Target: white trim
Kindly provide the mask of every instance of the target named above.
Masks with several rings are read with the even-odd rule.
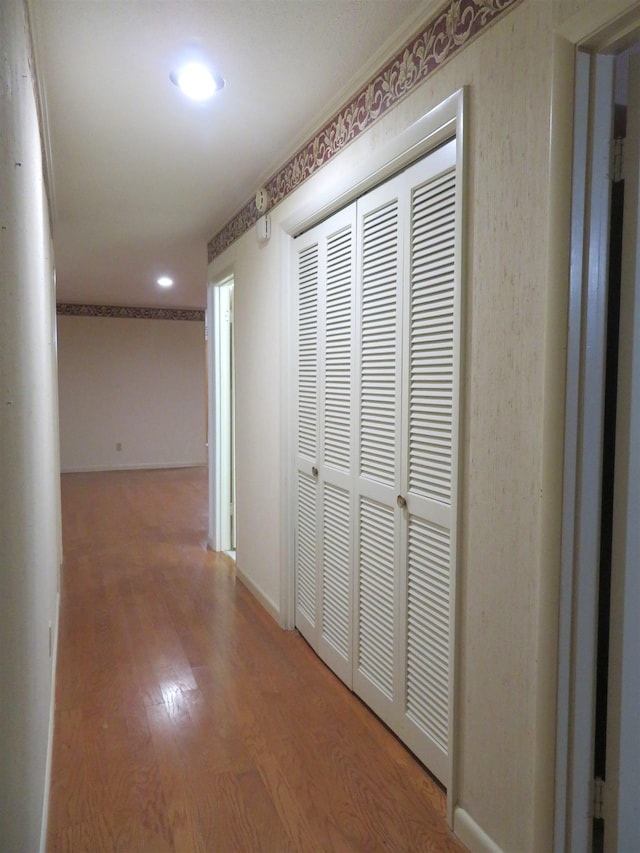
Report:
[[[216,457],[216,476],[215,481],[217,513],[215,518],[217,550],[226,551],[234,547],[230,506],[235,506],[235,501],[231,496],[233,477],[231,457],[233,445],[233,428],[231,423],[233,416],[232,388],[233,360],[228,351],[232,342],[231,328],[233,321],[233,278],[214,285],[214,318],[209,339],[209,348],[215,350],[216,372],[214,378],[215,397],[214,404],[215,413],[213,451]],[[224,317],[228,311],[229,323]]]
[[[61,469],[61,474],[83,473],[117,471],[150,470],[159,470],[179,468],[185,468],[206,467],[206,460],[199,461],[177,461],[162,463],[157,463],[110,465],[85,466],[65,468]]]
[[[461,88],[349,172],[348,185],[338,190],[331,184],[315,193],[314,200],[299,207],[281,223],[279,236],[281,253],[281,334],[284,359],[281,374],[281,442],[282,462],[281,495],[283,507],[281,522],[280,624],[287,628],[294,628],[295,599],[293,509],[294,479],[293,450],[295,446],[293,404],[295,368],[293,356],[294,278],[292,270],[292,238],[302,233],[450,139],[456,138],[459,178],[462,187],[465,169],[464,121],[465,89]],[[456,737],[457,702],[450,705],[449,748],[450,773],[447,800],[447,817],[451,826],[457,794]],[[457,587],[458,579],[454,570],[452,578],[452,656],[450,678],[453,694],[457,693],[459,635],[459,621],[455,617],[461,602]],[[464,254],[462,254],[460,272],[464,290]],[[464,357],[462,328],[460,334],[460,358]],[[461,531],[457,528],[455,548],[459,546]],[[465,217],[464,207],[460,204],[460,216]],[[458,484],[462,473],[459,467],[457,474]],[[464,318],[464,300],[460,316]],[[460,392],[459,401],[461,405],[463,396]],[[462,411],[459,424],[462,430]]]
[[[503,853],[502,849],[492,840],[463,808],[456,807],[454,811],[453,822],[453,831],[472,853]]]
[[[246,575],[236,564],[235,570],[236,576],[251,593],[260,603],[276,622],[280,623],[280,615],[277,604],[260,589],[251,578]]]
[[[207,448],[208,470],[208,496],[209,500],[208,523],[208,546],[215,551],[220,550],[220,544],[218,523],[217,455],[215,451],[216,441],[216,393],[215,378],[217,369],[216,348],[212,345],[213,331],[217,324],[215,290],[217,282],[210,282],[207,287],[206,330],[207,350]]]
[[[40,853],[46,852],[47,843],[51,781],[52,761],[55,721],[55,707],[57,660],[60,604],[60,592],[58,591],[56,598],[52,642],[51,678],[48,735],[44,788],[44,797],[41,824],[41,831],[39,849]],[[61,568],[59,568],[59,576],[61,573]]]
[[[295,368],[294,363],[295,345],[293,327],[295,314],[293,302],[295,296],[293,271],[291,262],[293,237],[282,227],[278,233],[280,260],[280,276],[282,284],[280,291],[280,348],[280,363],[282,367],[280,373],[280,484],[280,567],[279,578],[280,608],[278,620],[282,629],[291,630],[295,629],[295,612],[294,557],[295,550],[293,516],[295,480],[294,467],[290,462],[293,458],[295,444],[294,431],[294,386]]]
[[[31,49],[30,58],[33,65],[32,81],[37,94],[37,102],[39,102],[38,119],[43,159],[43,166],[46,202],[49,219],[49,229],[57,220],[56,185],[54,173],[53,160],[51,148],[51,137],[48,104],[46,91],[39,65],[39,58],[43,55],[40,35],[35,24],[34,10],[37,5],[37,0],[26,0],[25,4]]]
[[[349,171],[347,186],[339,191],[331,184],[315,193],[313,200],[300,207],[281,223],[281,228],[290,236],[297,236],[403,169],[442,143],[456,136],[458,122],[462,117],[465,90],[461,88],[431,110],[391,141]]]
[[[207,284],[207,312],[206,317],[207,339],[207,361],[208,451],[208,491],[209,495],[208,544],[213,551],[221,551],[230,544],[225,538],[223,531],[225,525],[222,520],[223,502],[220,497],[221,483],[221,467],[220,416],[218,394],[220,383],[220,359],[215,331],[218,327],[220,310],[219,288],[233,281],[233,272],[230,267]]]
[[[606,255],[608,219],[598,222],[596,213],[608,205],[603,173],[608,170],[608,140],[588,140],[587,127],[598,125],[585,108],[591,73],[589,57],[578,58],[574,121],[575,141],[573,173],[560,176],[565,187],[573,181],[571,262],[566,394],[565,452],[563,498],[562,563],[560,584],[554,852],[590,850],[591,838],[589,815],[593,743],[593,713],[598,557],[595,553],[599,535],[599,482],[603,410],[601,366],[604,330],[602,325],[603,297],[606,292],[606,272],[597,277]],[[630,35],[640,24],[637,0],[595,0],[558,27],[554,59],[562,66],[562,58],[579,47],[612,53],[626,45]],[[607,111],[606,80],[608,68],[593,75],[599,88],[600,111]],[[587,153],[590,146],[599,149],[600,164],[591,177],[592,185],[590,196]],[[559,85],[566,91],[572,81],[572,73],[565,64],[561,69]],[[612,62],[611,57],[596,56],[595,64],[598,69]],[[563,102],[553,106],[569,111],[570,100],[565,94]],[[554,123],[552,139],[563,130]],[[579,408],[583,400],[589,400],[584,412]],[[600,181],[600,193],[592,187]]]
[[[555,834],[555,853],[564,852],[567,837],[570,760],[569,743],[573,734],[570,721],[571,697],[571,671],[574,582],[573,572],[576,529],[576,495],[578,472],[579,393],[580,377],[583,267],[583,225],[581,217],[585,208],[586,186],[588,106],[590,57],[580,53],[577,58],[575,86],[573,176],[572,202],[570,295],[567,345],[564,475],[563,492],[563,527],[560,588],[560,611],[558,663],[557,722]]]
[[[584,188],[584,207],[580,207],[577,195],[573,212],[570,291],[570,317],[582,320],[577,335],[570,340],[572,349],[568,354],[571,383],[567,390],[569,401],[578,393],[578,423],[567,427],[567,466],[574,466],[570,453],[575,452],[575,482],[566,481],[566,524],[564,584],[572,587],[572,640],[569,693],[571,699],[568,738],[568,799],[566,807],[566,845],[569,850],[589,850],[591,843],[591,797],[593,769],[597,617],[600,535],[608,273],[609,182],[610,152],[612,136],[614,57],[598,55],[595,59],[595,92],[589,88],[590,63],[579,56],[577,92],[583,93],[585,85],[592,98],[589,108],[587,161],[583,163],[580,136],[587,128],[576,126],[576,155],[574,179],[577,194]]]
[[[453,826],[455,805],[458,799],[458,780],[455,760],[457,756],[456,724],[460,703],[460,626],[462,622],[459,616],[461,606],[459,562],[459,557],[463,553],[460,496],[462,492],[464,428],[465,421],[464,400],[464,385],[465,345],[467,325],[467,257],[465,235],[471,233],[467,220],[471,211],[471,205],[466,205],[467,188],[466,179],[467,151],[464,115],[467,101],[467,89],[462,89],[458,100],[455,125],[456,143],[456,266],[458,278],[456,297],[458,301],[457,310],[455,352],[456,373],[454,395],[457,411],[455,415],[455,434],[452,439],[452,447],[456,449],[452,474],[451,517],[451,528],[454,534],[451,539],[450,578],[451,604],[449,630],[449,735],[447,747],[448,770],[447,807],[447,818],[449,826]]]
[[[604,394],[605,382],[610,183],[609,176],[612,135],[614,57],[595,56],[595,100],[592,121],[590,186],[586,192],[589,211],[586,270],[582,284],[585,309],[582,337],[583,400],[589,401],[581,410],[578,455],[578,484],[574,565],[573,693],[572,738],[570,767],[572,796],[569,825],[573,850],[589,850],[592,831],[591,808],[595,714],[595,683],[597,652],[597,610],[599,577]]]
[[[558,29],[558,35],[572,43],[593,51],[605,51],[628,36],[638,25],[638,11],[637,0],[593,0],[590,4],[566,20]]]
[[[558,712],[562,707],[557,700],[557,670],[553,663],[558,657],[559,609],[562,542],[564,424],[566,403],[566,379],[565,375],[569,297],[568,278],[571,219],[571,171],[573,151],[573,122],[575,47],[556,35],[553,47],[551,100],[550,107],[551,129],[549,148],[547,255],[547,281],[544,306],[544,334],[543,351],[544,363],[541,494],[547,496],[542,503],[539,533],[539,590],[536,623],[536,660],[549,665],[538,665],[536,677],[535,729],[541,743],[553,744],[558,723]],[[552,850],[555,824],[549,818],[554,814],[556,789],[552,782],[556,765],[556,751],[537,748],[535,752],[533,772],[534,793],[532,803],[533,833],[531,845],[532,850]]]

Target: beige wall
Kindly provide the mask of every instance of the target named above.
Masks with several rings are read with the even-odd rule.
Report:
[[[238,418],[237,453],[238,560],[243,572],[270,601],[280,601],[281,525],[288,523],[280,474],[289,461],[281,457],[280,433],[283,398],[277,379],[288,356],[281,320],[287,246],[280,225],[319,196],[344,189],[350,171],[461,86],[470,87],[465,125],[468,133],[466,311],[459,614],[456,802],[475,828],[478,850],[482,834],[505,852],[551,850],[553,815],[554,729],[560,480],[552,472],[561,470],[563,347],[567,278],[552,281],[549,230],[551,200],[549,188],[553,36],[556,24],[584,3],[579,0],[524,0],[342,153],[272,211],[272,240],[261,247],[251,230],[209,265],[212,279],[232,269],[235,278]],[[560,257],[567,248],[560,239]]]
[[[280,488],[281,470],[280,447],[280,372],[281,364],[280,301],[278,290],[278,254],[273,251],[238,253],[234,268],[234,331],[235,353],[236,507],[237,563],[242,572],[248,567],[247,579],[261,592],[271,610],[278,609],[280,560]]]
[[[53,681],[57,618],[59,560],[61,556],[59,472],[56,411],[55,311],[48,217],[44,192],[38,120],[28,56],[29,47],[22,0],[4,0],[0,5],[0,344],[0,634],[0,849],[4,851],[35,851],[40,849],[42,832],[46,824],[53,701]]]
[[[204,464],[206,460],[205,411],[206,402],[204,322],[184,321],[58,316],[58,333],[61,467],[63,471],[194,465]]]

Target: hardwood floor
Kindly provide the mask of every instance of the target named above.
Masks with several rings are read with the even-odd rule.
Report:
[[[297,633],[282,631],[235,577],[231,560],[206,549],[207,484],[204,469],[63,475],[64,566],[58,659],[55,727],[48,851],[149,851],[444,851],[464,850],[446,827],[444,794],[412,756],[319,660]]]

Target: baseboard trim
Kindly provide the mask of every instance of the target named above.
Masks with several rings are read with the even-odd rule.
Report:
[[[504,853],[501,849],[483,830],[463,808],[456,807],[454,811],[453,831],[458,837],[469,849],[472,853]]]
[[[275,620],[280,625],[280,616],[279,609],[273,601],[247,576],[244,573],[236,564],[236,576]]]
[[[65,467],[61,469],[61,474],[72,473],[85,473],[111,471],[146,470],[156,470],[182,468],[206,467],[207,463],[206,459],[201,461],[175,462],[170,462],[157,464],[155,463],[112,465],[85,466],[79,467]]]
[[[45,853],[47,844],[49,809],[51,781],[55,712],[56,679],[57,663],[60,602],[60,591],[56,595],[56,601],[52,634],[51,688],[48,733],[47,753],[45,771],[43,806],[41,824],[40,853]]]

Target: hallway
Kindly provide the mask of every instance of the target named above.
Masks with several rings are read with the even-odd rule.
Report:
[[[63,475],[62,482],[65,567],[62,590],[57,673],[55,727],[48,851],[261,851],[464,850],[446,827],[444,794],[410,754],[316,657],[298,633],[282,631],[235,577],[231,561],[206,549],[207,486],[204,468]]]

